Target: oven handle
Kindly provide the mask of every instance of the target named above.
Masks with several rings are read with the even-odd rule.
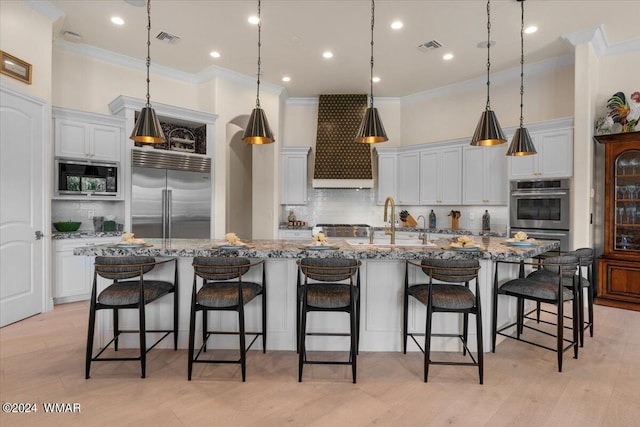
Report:
[[[535,235],[548,236],[565,236],[568,234],[566,233],[556,233],[550,232],[536,231],[532,231],[527,234]],[[523,230],[518,230],[521,231]]]
[[[536,197],[545,196],[561,196],[568,195],[568,192],[512,192],[511,195],[514,196],[532,196]]]

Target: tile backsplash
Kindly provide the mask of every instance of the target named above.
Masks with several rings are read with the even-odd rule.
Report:
[[[93,220],[88,218],[90,210],[96,216],[102,216],[106,218],[112,215],[117,223],[124,223],[124,202],[120,201],[80,201],[52,200],[52,222],[65,221],[81,221],[80,231],[94,231]]]
[[[376,203],[377,193],[375,189],[320,189],[308,188],[308,200],[306,205],[282,205],[281,212],[281,222],[286,222],[289,211],[293,211],[298,221],[306,221],[310,225],[325,223],[368,224],[372,226],[383,226],[384,206]],[[418,206],[396,205],[396,217],[401,210],[407,210],[416,220],[419,215],[424,215],[427,219],[431,209],[436,213],[436,228],[451,228],[451,219],[448,215],[451,210],[460,210],[459,228],[470,230],[481,230],[482,224],[482,216],[487,209],[491,217],[491,231],[505,232],[508,222],[508,206],[473,206],[469,205],[461,206]],[[422,227],[422,218],[419,223]]]

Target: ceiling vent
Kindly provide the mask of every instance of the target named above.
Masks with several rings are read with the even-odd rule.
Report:
[[[62,35],[63,39],[67,41],[75,43],[79,43],[82,41],[82,37],[80,34],[70,31],[64,31]]]
[[[178,43],[181,39],[180,37],[163,31],[156,36],[156,40],[157,39],[166,43],[170,44],[174,44]]]
[[[418,46],[419,49],[425,51],[429,51],[437,49],[442,47],[441,43],[435,40],[431,40],[431,41],[426,42]]]

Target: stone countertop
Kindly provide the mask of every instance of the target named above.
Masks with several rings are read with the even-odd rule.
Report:
[[[124,233],[121,231],[100,232],[86,231],[75,231],[73,232],[52,232],[52,240],[77,239],[99,238],[108,237],[119,237]]]
[[[438,259],[464,259],[475,258],[480,259],[517,261],[529,258],[559,247],[559,242],[538,240],[533,246],[523,247],[507,246],[505,238],[495,237],[476,238],[479,251],[459,251],[447,249],[451,239],[437,239],[434,246],[401,246],[383,245],[374,246],[365,244],[353,246],[344,240],[332,239],[328,242],[333,248],[328,250],[317,250],[304,248],[312,242],[280,240],[260,240],[248,241],[246,248],[229,250],[218,248],[225,242],[202,239],[173,239],[170,245],[163,245],[161,240],[148,240],[149,246],[138,248],[121,248],[111,244],[79,247],[74,249],[74,255],[95,256],[109,256],[142,255],[158,257],[166,257],[223,256],[228,255],[255,258],[300,258],[309,257],[326,258],[339,257],[378,260],[397,260],[431,258]]]

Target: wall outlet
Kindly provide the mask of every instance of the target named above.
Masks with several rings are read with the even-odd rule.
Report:
[[[87,213],[88,219],[92,219],[95,215],[95,211],[93,210],[88,210]]]
[[[475,214],[474,212],[470,212],[469,217],[470,220],[475,220]]]

